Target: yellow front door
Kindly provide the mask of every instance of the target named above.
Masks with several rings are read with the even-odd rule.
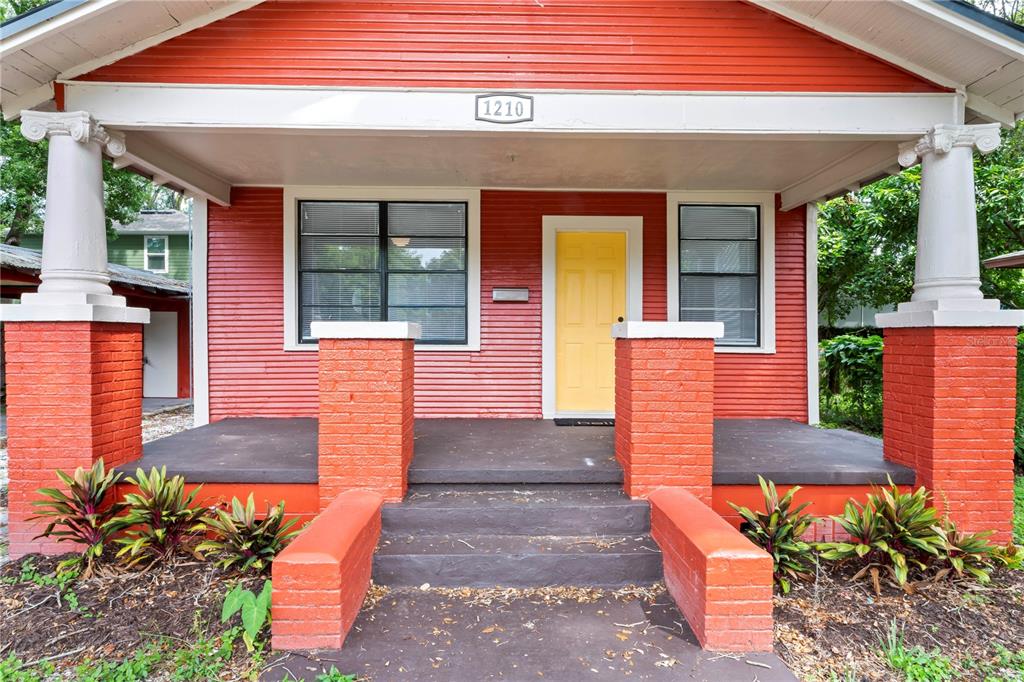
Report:
[[[614,345],[610,326],[626,315],[627,285],[627,240],[625,232],[558,232],[556,242],[556,412],[561,413],[610,413],[614,411]]]

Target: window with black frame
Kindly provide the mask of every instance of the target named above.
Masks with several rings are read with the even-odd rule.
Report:
[[[455,202],[401,202],[303,201],[299,202],[299,333],[303,343],[312,343],[310,324],[313,320],[352,321],[396,320],[422,324],[421,344],[466,344],[467,336],[467,205]]]
[[[683,204],[679,206],[679,320],[684,321],[722,321],[726,332],[716,343],[721,346],[755,346],[759,345],[760,275],[760,208],[756,206]]]

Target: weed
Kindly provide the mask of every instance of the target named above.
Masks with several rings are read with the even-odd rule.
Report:
[[[907,648],[903,632],[894,619],[891,623],[889,630],[885,637],[880,639],[882,657],[893,670],[902,673],[906,682],[947,682],[957,677],[957,672],[950,658],[940,653],[937,648],[928,652],[918,645]]]
[[[336,667],[332,665],[329,671],[316,675],[316,682],[356,682],[356,676],[341,673]]]
[[[243,630],[239,627],[234,627],[217,636],[207,636],[197,613],[193,628],[194,641],[188,646],[175,651],[172,656],[174,668],[170,678],[175,682],[191,682],[195,680],[217,679],[227,666],[234,652],[234,643]]]
[[[222,607],[221,622],[225,623],[240,611],[243,630],[243,640],[251,653],[254,649],[256,639],[264,625],[269,621],[270,615],[272,584],[270,580],[266,580],[259,595],[243,588],[241,584],[236,585],[226,596]]]
[[[52,676],[55,670],[53,664],[45,661],[35,665],[28,665],[12,655],[0,661],[0,680],[7,682],[41,682]]]
[[[76,666],[75,671],[75,681],[80,682],[142,682],[149,679],[156,665],[160,662],[162,657],[160,649],[155,643],[150,643],[136,652],[133,656],[118,662],[114,661],[93,661]]]

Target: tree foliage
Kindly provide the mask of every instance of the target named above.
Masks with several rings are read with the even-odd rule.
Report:
[[[819,306],[828,326],[833,326],[856,306],[880,307],[908,300],[912,292],[920,178],[919,165],[820,205],[819,259]],[[975,172],[980,254],[983,259],[1024,248],[1024,122],[1019,122],[1014,130],[1003,132],[1003,145],[989,156],[975,156]],[[1024,308],[1024,270],[992,270],[982,268],[982,291],[986,297],[999,298],[1007,307]]]

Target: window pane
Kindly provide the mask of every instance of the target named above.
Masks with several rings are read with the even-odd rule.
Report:
[[[680,268],[682,272],[733,273],[757,273],[757,241],[686,240],[681,240],[680,245]]]
[[[683,321],[719,321],[724,323],[724,337],[718,340],[719,345],[754,345],[757,341],[757,316],[756,311],[727,311],[704,309],[682,309],[679,317]]]
[[[464,343],[466,339],[466,311],[464,307],[436,308],[388,307],[388,320],[416,322],[422,325],[422,341],[442,341],[456,343]]]
[[[329,202],[312,201],[300,203],[300,234],[328,234],[379,235],[379,207],[377,203],[345,202]]]
[[[464,236],[466,232],[466,205],[461,203],[390,203],[387,208],[388,212],[388,235],[423,236]]]
[[[390,274],[388,278],[388,305],[466,305],[466,281],[464,273],[430,273],[428,274]]]
[[[758,239],[758,209],[753,206],[732,206],[726,205],[714,206],[680,205],[680,238],[739,239]]]
[[[165,253],[166,247],[166,240],[162,237],[146,237],[146,250],[150,255],[157,254],[161,254]]]
[[[301,312],[301,334],[304,341],[310,340],[310,323],[314,320],[341,321],[377,321],[381,319],[380,308],[368,306],[362,307],[339,307],[303,306]]]
[[[757,343],[758,297],[758,278],[749,276],[741,277],[692,275],[680,277],[680,321],[722,321],[725,327],[725,336],[717,342],[724,345],[753,345]]]
[[[163,255],[158,255],[148,254],[148,258],[147,269],[153,271],[161,271],[166,270],[166,257]]]
[[[378,273],[303,273],[301,277],[302,281],[302,300],[304,305],[335,306],[371,306],[378,307],[380,303],[380,279]]]
[[[388,247],[388,269],[396,270],[465,270],[465,239],[458,238],[390,237]]]
[[[301,252],[300,269],[307,270],[313,269],[326,270],[374,270],[378,268],[379,243],[376,237],[328,236],[301,236]]]
[[[749,276],[718,276],[714,277],[702,276],[682,276],[680,284],[680,307],[689,308],[741,309],[756,309],[758,295],[757,278]]]

